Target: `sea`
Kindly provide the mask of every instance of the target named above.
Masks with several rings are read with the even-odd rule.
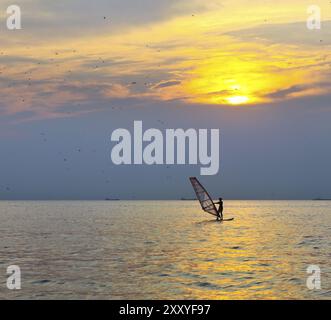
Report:
[[[203,213],[197,201],[0,201],[0,299],[89,299],[116,300],[151,299],[155,300],[166,299],[238,300],[249,299],[331,299],[331,201],[225,201],[225,218],[236,218],[230,222],[216,222],[213,216]],[[20,289],[10,290],[7,285],[9,274],[7,268],[14,265],[20,269]]]

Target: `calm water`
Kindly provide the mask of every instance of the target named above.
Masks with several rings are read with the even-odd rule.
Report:
[[[288,201],[226,201],[225,213],[236,218],[235,222],[215,223],[209,215],[201,213],[197,202],[165,202],[0,202],[0,298],[79,299],[264,299],[331,299],[331,202]],[[14,264],[19,265],[22,273],[22,290],[13,292],[6,289],[6,267]],[[307,267],[312,264],[319,265],[322,270],[322,291],[309,291],[306,286]]]

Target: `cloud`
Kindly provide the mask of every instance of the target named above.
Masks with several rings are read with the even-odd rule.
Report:
[[[153,23],[168,20],[180,15],[186,14],[190,14],[197,11],[207,10],[207,6],[198,1],[189,2],[185,0],[169,0],[165,1],[155,0],[98,0],[94,1],[86,0],[70,0],[72,1],[60,0],[56,1],[50,0],[25,0],[23,4],[18,3],[21,7],[23,14],[23,29],[20,34],[28,35],[37,41],[44,40],[50,37],[60,39],[76,36],[120,33],[131,28],[136,28]],[[0,2],[9,2],[0,0]],[[25,40],[23,36],[21,40]]]
[[[214,105],[221,106],[240,97],[251,105],[284,100],[305,96],[324,94],[329,90],[330,77],[331,60],[325,43],[311,47],[302,39],[295,45],[291,44],[303,25],[298,23],[256,25],[258,14],[242,16],[246,9],[244,0],[234,4],[229,1],[220,2],[182,1],[123,1],[69,1],[29,0],[24,6],[27,26],[10,39],[6,32],[0,34],[11,43],[3,46],[4,55],[0,57],[0,94],[2,98],[1,114],[27,114],[31,112],[47,117],[65,113],[65,108],[69,109],[71,115],[89,107],[91,112],[99,110],[98,104],[111,103],[115,98],[125,102],[132,99],[138,103],[143,99],[153,101],[180,101],[189,104]],[[266,13],[278,17],[278,13],[268,9]],[[112,11],[115,16],[108,21],[108,10]],[[32,16],[36,28],[29,28]],[[45,32],[46,37],[39,37],[40,32]],[[255,26],[246,29],[242,25]],[[240,30],[224,32],[236,28]],[[264,41],[271,41],[270,46]],[[258,8],[262,2],[257,1]]]
[[[165,82],[162,82],[158,84],[153,88],[158,89],[174,86],[181,84],[181,81],[169,81]]]
[[[302,22],[274,24],[265,24],[250,28],[237,30],[224,33],[224,34],[229,35],[246,42],[267,42],[279,44],[310,46],[317,46],[322,48],[327,45],[331,45],[331,21],[323,21],[322,28],[321,30],[309,30],[306,25],[306,21],[300,21]]]
[[[308,88],[308,86],[306,86],[294,85],[289,88],[285,89],[278,90],[267,95],[267,97],[274,99],[282,99],[287,98],[292,94],[301,92]]]

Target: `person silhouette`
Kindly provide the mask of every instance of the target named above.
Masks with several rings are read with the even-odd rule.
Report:
[[[218,215],[217,220],[223,220],[223,199],[221,198],[219,198],[219,201],[214,204],[218,204],[219,206],[218,211]]]

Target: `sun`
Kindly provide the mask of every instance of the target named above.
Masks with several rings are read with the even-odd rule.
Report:
[[[247,103],[249,100],[250,99],[246,96],[234,96],[226,98],[226,101],[231,104],[234,105],[238,105]]]

